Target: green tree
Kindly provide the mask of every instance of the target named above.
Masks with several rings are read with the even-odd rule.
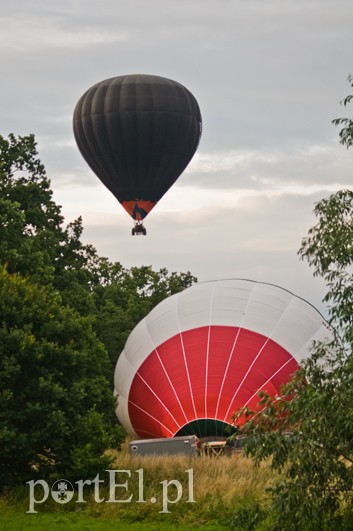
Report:
[[[8,141],[0,136],[0,215],[1,221],[0,260],[7,263],[9,272],[18,272],[22,274],[28,274],[44,283],[52,281],[57,248],[64,240],[64,234],[61,228],[63,219],[59,209],[53,201],[49,182],[45,175],[45,171],[37,156],[35,140],[33,135],[17,138],[13,135],[9,135]]]
[[[82,219],[78,218],[65,227],[61,209],[53,200],[49,180],[39,159],[34,136],[16,137],[10,134],[8,139],[0,138],[0,263],[5,264],[10,273],[17,272],[39,283],[52,286],[59,291],[63,304],[74,308],[82,315],[91,317],[97,334],[108,350],[111,360],[112,370],[131,330],[154,306],[166,297],[191,285],[197,279],[189,273],[169,273],[165,268],[154,272],[150,266],[125,268],[119,263],[111,263],[107,258],[99,257],[93,245],[84,245],[81,240],[83,230]]]
[[[342,125],[344,126],[341,130],[339,134],[341,144],[346,146],[347,149],[353,145],[353,120],[350,118],[337,118],[333,120],[333,124],[337,126]],[[345,106],[353,100],[353,95],[348,95],[341,103]],[[353,76],[349,74],[348,81],[353,89]]]
[[[281,472],[281,478],[272,490],[274,510],[277,518],[275,529],[324,531],[329,530],[351,530],[353,526],[353,304],[353,191],[341,190],[316,204],[314,211],[317,221],[303,240],[299,253],[301,259],[306,260],[313,269],[314,275],[322,277],[326,281],[327,291],[324,301],[329,305],[329,320],[335,331],[335,339],[329,344],[318,342],[313,345],[312,355],[282,390],[280,396],[272,398],[265,393],[260,393],[261,414],[256,414],[246,408],[235,413],[234,420],[246,417],[247,421],[241,431],[248,435],[246,451],[258,463],[270,457],[274,469]],[[345,124],[340,134],[341,143],[349,147],[353,145],[353,121],[347,118],[334,120],[335,125]],[[350,102],[353,96],[348,96],[344,101],[344,105]]]
[[[94,328],[99,338],[105,345],[109,353],[113,371],[118,357],[121,352],[130,333],[137,323],[151,311],[153,307],[167,297],[188,287],[197,280],[190,272],[184,273],[169,273],[165,268],[155,271],[150,266],[134,267],[125,270],[120,263],[111,263],[105,259],[101,259],[99,266],[100,279],[94,290],[96,298],[97,312],[98,317],[95,322]]]
[[[106,449],[120,444],[123,434],[114,417],[115,402],[108,383],[111,376],[108,356],[103,346],[94,334],[89,318],[82,317],[72,309],[62,306],[59,294],[51,288],[33,283],[17,274],[10,275],[3,267],[0,272],[0,315],[1,319],[0,340],[0,484],[4,486],[18,483],[34,477],[47,477],[54,474],[74,478],[90,476],[107,467],[110,461],[104,454]]]
[[[86,316],[94,311],[94,300],[90,290],[95,280],[94,272],[90,268],[90,264],[98,259],[96,251],[92,246],[82,244],[80,240],[83,228],[81,218],[64,227],[64,219],[61,213],[61,209],[53,200],[51,187],[44,168],[39,159],[34,134],[17,138],[12,134],[6,139],[0,136],[0,263],[6,264],[10,273],[16,272],[42,284],[51,284],[60,291],[64,304],[69,304]]]
[[[164,268],[157,272],[148,267],[126,269],[120,264],[99,256],[92,245],[84,245],[81,240],[83,228],[81,217],[65,226],[61,208],[53,201],[50,182],[38,157],[34,135],[16,137],[10,134],[8,139],[0,139],[0,486],[14,484],[33,477],[59,474],[67,478],[92,476],[110,462],[104,453],[111,445],[118,446],[123,435],[115,415],[115,402],[112,391],[114,370],[117,358],[132,328],[163,298],[187,287],[196,280],[190,273],[169,273]]]
[[[324,300],[330,304],[330,322],[335,325],[336,337],[331,343],[316,342],[312,355],[282,390],[281,395],[274,398],[264,393],[260,393],[261,414],[257,415],[246,408],[236,413],[234,421],[245,415],[247,422],[241,431],[249,436],[246,451],[258,462],[271,457],[273,468],[282,472],[282,477],[272,491],[274,508],[277,516],[277,529],[302,530],[351,529],[353,525],[353,469],[353,312],[353,191],[340,191],[315,205],[315,211],[318,221],[303,241],[299,254],[314,268],[314,274],[322,276],[327,281],[328,291]]]

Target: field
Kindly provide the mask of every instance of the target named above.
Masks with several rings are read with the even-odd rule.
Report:
[[[95,530],[161,530],[165,529],[186,531],[191,529],[214,530],[271,529],[267,489],[275,478],[268,466],[254,467],[253,462],[240,454],[215,457],[156,456],[150,457],[130,457],[125,446],[123,451],[114,453],[116,472],[108,472],[91,486],[82,485],[81,491],[75,486],[75,496],[67,503],[56,503],[50,495],[41,503],[30,502],[29,487],[12,492],[0,500],[0,529],[5,530],[29,529],[38,530],[45,529],[66,530],[70,529]],[[41,500],[45,498],[43,489],[40,484],[35,491],[33,499]]]

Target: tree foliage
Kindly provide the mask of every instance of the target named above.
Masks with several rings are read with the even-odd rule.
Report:
[[[331,322],[344,340],[348,341],[348,345],[352,345],[353,285],[353,192],[349,190],[341,190],[327,198],[322,200],[315,205],[314,212],[318,220],[317,224],[310,229],[307,237],[303,239],[299,254],[301,258],[306,260],[314,270],[314,275],[322,277],[326,282],[328,290],[323,301],[329,305]]]
[[[353,191],[342,190],[316,203],[314,211],[317,221],[303,240],[298,255],[313,268],[313,274],[326,280],[327,290],[324,300],[329,306],[329,321],[333,331],[333,339],[330,343],[317,342],[313,345],[311,357],[305,361],[289,383],[282,388],[280,396],[272,397],[265,393],[260,394],[261,413],[257,414],[246,407],[234,415],[234,423],[245,416],[246,423],[240,431],[247,435],[246,451],[258,464],[265,459],[271,459],[272,467],[281,472],[281,480],[272,488],[273,506],[276,517],[275,530],[349,530],[353,528],[353,310]],[[341,143],[349,147],[353,145],[353,122],[349,119],[337,119],[333,123],[346,125],[340,134]],[[350,102],[353,96],[349,96],[343,101],[344,105]]]
[[[246,408],[236,413],[234,420],[245,416],[247,421],[241,432],[248,434],[247,451],[258,462],[271,457],[273,468],[283,472],[283,478],[272,491],[275,511],[277,515],[277,529],[298,530],[351,529],[353,524],[351,513],[353,506],[353,326],[352,318],[353,298],[353,192],[344,189],[316,204],[315,213],[318,220],[302,243],[299,255],[314,268],[314,275],[322,276],[326,280],[328,288],[325,301],[330,304],[330,321],[336,328],[335,338],[328,344],[319,342],[314,345],[312,355],[282,390],[281,395],[274,398],[264,393],[260,394],[261,413],[257,415]]]
[[[5,486],[34,476],[45,477],[54,472],[69,477],[78,476],[108,465],[109,461],[104,455],[105,448],[120,445],[123,430],[113,421],[115,402],[108,383],[110,365],[106,351],[93,332],[89,318],[82,317],[73,309],[62,306],[60,295],[51,288],[33,283],[17,274],[10,275],[3,267],[0,272],[0,313],[1,317],[0,340],[0,445],[1,449],[0,468],[0,483]]]
[[[348,148],[353,146],[353,119],[345,117],[346,118],[337,118],[333,120],[333,124],[337,126],[342,125],[344,126],[341,130],[339,134],[341,144]],[[341,103],[345,106],[350,103],[353,98],[353,94],[347,96]],[[353,75],[348,75],[348,81],[353,88]]]
[[[106,260],[102,260],[100,264],[100,273],[99,282],[94,291],[99,319],[96,320],[94,327],[97,334],[108,350],[113,369],[117,360],[117,354],[121,352],[131,331],[137,323],[151,311],[153,307],[165,298],[190,286],[196,279],[190,272],[184,273],[169,273],[165,268],[155,271],[149,266],[135,267],[124,269],[120,263],[111,264]]]
[[[114,367],[131,329],[162,299],[191,285],[196,279],[189,273],[169,273],[165,268],[155,272],[150,266],[127,269],[100,256],[92,245],[82,243],[83,226],[81,217],[65,226],[60,206],[56,205],[46,172],[38,157],[34,135],[19,137],[11,135],[6,139],[0,136],[0,446],[0,483],[1,487],[22,482],[31,477],[60,474],[64,477],[92,477],[110,463],[104,451],[111,446],[118,447],[124,434],[115,417],[115,401],[112,390]]]
[[[52,282],[59,248],[64,239],[64,233],[61,227],[63,220],[59,209],[53,201],[49,182],[45,175],[45,171],[37,156],[35,141],[33,135],[16,139],[13,135],[9,135],[9,141],[0,136],[0,218],[1,222],[0,259],[2,263],[6,262],[9,272],[16,272],[27,275],[42,282]]]

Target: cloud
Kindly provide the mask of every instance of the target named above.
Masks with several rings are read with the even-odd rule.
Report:
[[[28,55],[44,51],[49,54],[52,48],[69,49],[81,48],[87,46],[91,47],[102,44],[110,44],[120,42],[125,39],[124,33],[110,33],[91,27],[76,29],[68,29],[65,25],[65,20],[61,15],[54,18],[50,16],[39,16],[31,17],[27,15],[22,15],[15,18],[11,17],[1,17],[1,23],[4,30],[1,33],[0,40],[0,44],[3,50],[8,53],[15,52],[19,52]],[[11,38],[15,33],[16,39]],[[34,40],[33,35],[37,35]]]
[[[348,187],[352,184],[352,155],[341,147],[336,138],[333,142],[328,142],[322,145],[304,143],[291,149],[280,147],[273,149],[244,149],[224,150],[205,152],[197,152],[189,166],[182,176],[177,182],[176,186],[185,187],[189,186],[221,190],[261,190],[264,195],[276,195],[292,191],[307,194],[319,189],[330,191]]]

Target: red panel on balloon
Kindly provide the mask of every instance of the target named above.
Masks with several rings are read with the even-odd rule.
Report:
[[[184,425],[196,419],[211,418],[231,423],[232,413],[245,405],[258,410],[258,391],[265,390],[274,396],[280,392],[280,388],[298,368],[298,364],[292,356],[278,344],[262,335],[249,330],[226,326],[212,326],[189,330],[171,338],[155,349],[141,365],[132,382],[129,395],[129,414],[132,425],[139,436],[171,437]]]

